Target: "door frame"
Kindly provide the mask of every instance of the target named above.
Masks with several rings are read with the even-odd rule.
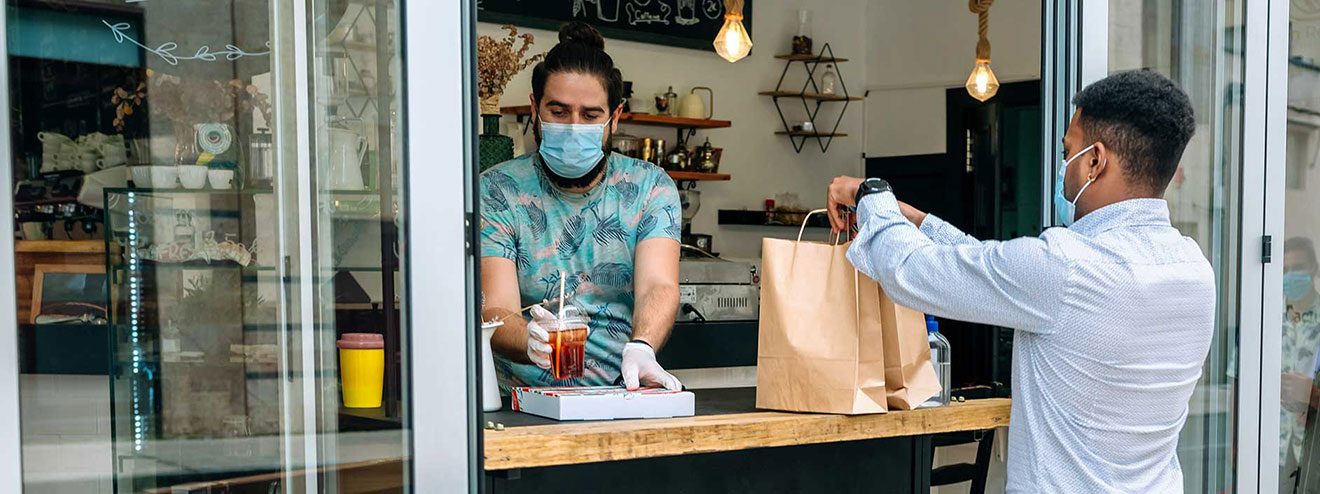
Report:
[[[405,429],[411,429],[411,486],[418,492],[479,492],[481,448],[478,357],[479,300],[477,288],[475,202],[477,185],[475,55],[476,1],[472,0],[438,2],[433,0],[402,0],[403,45],[399,48],[405,74],[403,132],[405,162],[419,165],[403,167],[405,185],[403,250],[409,252],[403,269],[408,297],[402,300],[409,334],[404,343],[406,398],[411,407]]]
[[[12,234],[2,234],[0,238],[0,254],[0,270],[0,304],[0,344],[0,397],[9,399],[0,399],[0,480],[0,492],[22,492],[23,479],[20,413],[19,365],[15,260],[15,242]],[[0,145],[0,182],[7,192],[0,195],[0,221],[0,232],[13,232],[13,161],[11,145]],[[4,98],[4,111],[0,111],[0,129],[7,144],[10,130],[10,98],[7,38],[7,9],[0,9],[0,52],[5,61],[0,64],[0,97]]]

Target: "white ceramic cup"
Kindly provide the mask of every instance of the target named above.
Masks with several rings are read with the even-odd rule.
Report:
[[[98,164],[98,168],[104,168],[116,166],[127,162],[127,152],[125,147],[121,144],[108,143],[100,147],[100,153],[102,157]]]
[[[199,165],[184,165],[178,167],[178,177],[183,187],[187,189],[201,189],[206,186],[208,175],[207,167]]]
[[[137,188],[146,188],[152,186],[150,166],[133,166],[129,168],[132,180]]]
[[[208,170],[207,173],[211,187],[215,189],[231,189],[234,175],[234,171],[225,169],[217,169],[215,170]]]
[[[152,188],[173,188],[177,187],[178,179],[178,169],[174,166],[150,166],[151,182]]]
[[[97,154],[91,153],[80,154],[75,162],[78,170],[89,173],[95,171],[99,168],[98,163],[99,158]]]

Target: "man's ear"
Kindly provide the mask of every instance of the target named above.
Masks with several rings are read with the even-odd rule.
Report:
[[[1093,158],[1086,160],[1086,174],[1088,178],[1094,177],[1098,179],[1104,172],[1108,170],[1108,165],[1112,157],[1111,152],[1103,142],[1095,142],[1093,150]]]
[[[612,134],[617,132],[617,127],[619,120],[621,117],[623,106],[621,102],[614,110],[612,113],[610,132]]]

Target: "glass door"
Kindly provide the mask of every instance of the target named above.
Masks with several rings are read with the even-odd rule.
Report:
[[[223,0],[50,2],[10,0],[3,19],[8,44],[5,75],[11,105],[7,160],[16,235],[15,257],[0,262],[15,267],[18,295],[24,488],[44,492],[372,492],[412,490],[413,430],[433,425],[413,418],[449,406],[461,417],[467,409],[463,368],[439,392],[458,390],[457,397],[414,403],[412,378],[409,262],[409,153],[406,143],[402,0]],[[460,87],[465,45],[454,43],[449,59],[420,56],[433,76]],[[461,110],[456,113],[444,151],[457,163],[467,151]],[[429,35],[459,40],[471,12],[455,11]],[[462,184],[463,168],[415,173],[416,178]],[[427,490],[467,484],[462,475],[440,479]],[[467,332],[457,323],[442,333],[462,343]],[[462,295],[437,307],[463,314]],[[460,431],[459,442],[442,446],[472,457]],[[455,89],[446,102],[465,98]]]
[[[1218,288],[1218,314],[1213,342],[1191,402],[1177,449],[1188,493],[1256,492],[1256,431],[1259,426],[1260,380],[1260,226],[1263,174],[1259,166],[1247,166],[1263,156],[1263,80],[1250,74],[1263,73],[1265,54],[1264,3],[1241,0],[1110,0],[1064,2],[1055,29],[1062,33],[1055,44],[1061,72],[1068,75],[1066,86],[1070,92],[1109,74],[1131,70],[1151,70],[1170,78],[1188,93],[1195,111],[1196,131],[1183,156],[1181,166],[1165,194],[1174,227],[1197,242],[1214,267]],[[1055,116],[1071,114],[1071,105],[1058,104]]]

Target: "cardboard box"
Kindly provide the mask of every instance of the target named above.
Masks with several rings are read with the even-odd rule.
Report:
[[[513,389],[512,409],[522,412],[558,420],[598,420],[648,418],[663,418],[693,416],[695,409],[695,398],[693,393],[685,391],[669,391],[662,388],[643,388],[632,392],[618,386],[599,386],[594,387],[522,387]]]

